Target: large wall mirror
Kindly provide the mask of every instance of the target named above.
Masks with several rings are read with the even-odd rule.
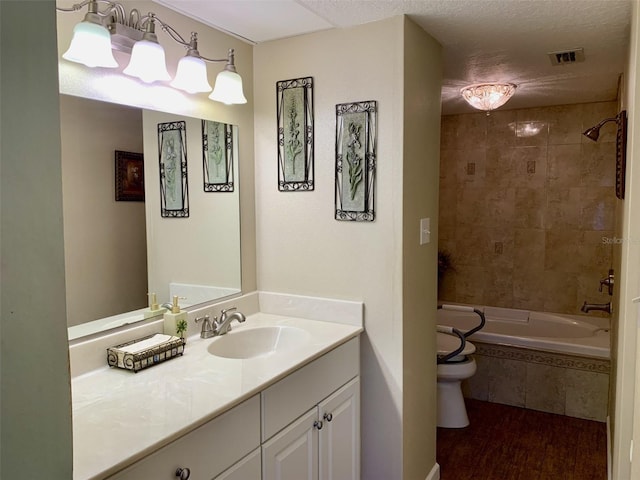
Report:
[[[154,292],[159,303],[169,302],[173,294],[187,298],[180,303],[186,307],[204,303],[241,292],[239,175],[235,174],[233,191],[204,191],[206,171],[203,167],[203,135],[201,119],[119,105],[61,94],[61,119],[64,229],[68,327],[70,340],[149,318],[147,293]],[[189,207],[189,217],[167,218],[161,215],[158,124],[184,121]],[[116,200],[116,151],[144,154],[145,201]],[[238,173],[238,127],[231,126],[234,148],[232,169]]]

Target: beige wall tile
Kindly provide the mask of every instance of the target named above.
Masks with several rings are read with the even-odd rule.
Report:
[[[495,358],[493,364],[493,369],[489,372],[488,391],[488,401],[521,407],[525,407],[526,377],[526,362],[502,359]]]
[[[548,148],[548,157],[547,182],[549,187],[566,187],[579,186],[581,181],[582,166],[581,151],[580,144],[572,144],[568,145],[550,145]]]
[[[463,150],[482,149],[486,147],[487,125],[485,113],[476,113],[472,114],[457,115],[455,140],[457,148]]]
[[[472,226],[481,225],[487,220],[486,209],[486,199],[488,189],[481,187],[468,187],[458,189],[457,191],[455,207],[456,221],[459,226]],[[451,205],[444,205],[447,210],[451,209]]]
[[[456,301],[471,304],[482,305],[483,294],[486,281],[486,272],[483,266],[464,265],[460,265],[456,267],[455,277]]]
[[[493,112],[487,118],[487,147],[512,147],[516,145],[516,134],[517,110],[503,110]]]
[[[612,245],[608,244],[603,241],[603,237],[609,237],[613,236],[613,231],[593,231],[585,230],[582,243],[579,248],[577,254],[577,259],[580,263],[580,273],[585,273],[592,272],[604,276],[612,264]]]
[[[549,145],[576,144],[581,142],[583,104],[567,105],[548,107],[549,134]]]
[[[457,223],[457,218],[455,205],[457,200],[457,187],[442,187],[441,185],[439,193],[439,222],[438,226],[439,232],[439,240],[450,238],[452,236],[445,236],[452,231],[455,231],[455,227]]]
[[[581,262],[576,261],[576,253],[584,241],[584,232],[576,229],[557,229],[553,230],[547,230],[545,236],[545,270],[558,273],[580,273]]]
[[[534,188],[541,188],[545,187],[547,176],[547,146],[530,146],[528,147],[522,147],[514,149],[513,154],[513,177],[510,186],[524,186]]]
[[[581,187],[579,190],[580,194],[579,203],[581,209],[580,214],[580,228],[587,230],[605,230],[612,231],[615,227],[615,217],[612,213],[615,209],[616,202],[615,191],[612,187]]]
[[[484,401],[488,401],[488,395],[489,373],[493,368],[494,358],[482,355],[474,355],[477,366],[476,374],[470,378],[464,381],[462,385],[463,389],[463,393],[465,397]]]
[[[600,421],[605,421],[607,413],[607,402],[609,375],[600,373],[580,371],[575,370],[567,372],[566,379],[566,414],[575,417]]]
[[[497,189],[507,188],[512,185],[516,175],[516,167],[514,162],[514,158],[516,147],[492,147],[487,149],[486,154],[485,179],[485,185],[490,188]]]
[[[545,224],[546,198],[546,190],[541,188],[519,187],[515,189],[515,196],[514,217],[513,224],[515,228],[534,229],[539,229],[544,228]]]
[[[565,414],[565,401],[566,393],[564,384],[565,380],[565,373],[566,369],[557,367],[538,364],[528,363],[526,370],[526,395],[525,404],[526,408],[552,413],[561,414]]]
[[[468,149],[466,150],[457,150],[455,156],[455,163],[457,182],[460,187],[472,186],[475,187],[485,187],[486,151],[483,149]]]
[[[615,186],[615,144],[611,142],[604,142],[599,141],[598,143],[585,144],[581,144],[580,186],[598,186],[602,187],[609,186]]]
[[[442,149],[440,158],[439,183],[440,188],[454,188],[457,184],[457,170],[456,166],[458,151],[454,149]]]
[[[448,115],[442,116],[441,125],[441,149],[446,150],[455,148],[458,143],[456,137],[456,133],[458,121],[458,115]]]
[[[577,280],[575,274],[570,274],[562,272],[550,271],[546,271],[544,277],[545,280],[544,285],[545,298],[543,311],[548,312],[565,313],[569,313],[573,314],[578,312],[581,305],[577,298]]]
[[[579,229],[581,225],[581,216],[582,208],[580,202],[581,199],[580,194],[581,191],[579,187],[549,187],[547,190],[547,198],[545,212],[545,228],[549,230],[570,229]]]

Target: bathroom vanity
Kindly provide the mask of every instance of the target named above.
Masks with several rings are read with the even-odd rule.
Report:
[[[293,480],[326,478],[359,479],[360,471],[359,402],[359,336],[363,327],[266,313],[253,313],[240,325],[234,325],[232,333],[211,339],[202,339],[197,335],[188,338],[184,355],[136,373],[104,367],[73,377],[74,479],[170,480],[176,478],[230,480]],[[245,338],[247,331],[272,328],[296,329],[307,333],[281,350],[248,358],[231,358],[210,353],[221,351],[211,346],[216,342]]]

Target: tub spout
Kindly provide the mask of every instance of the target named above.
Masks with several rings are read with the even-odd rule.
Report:
[[[593,310],[603,311],[609,313],[610,315],[611,311],[611,302],[606,303],[602,304],[590,304],[585,301],[582,307],[581,306],[581,311],[585,313],[588,313]]]

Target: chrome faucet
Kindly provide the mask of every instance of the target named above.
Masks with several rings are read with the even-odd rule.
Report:
[[[240,323],[244,322],[246,318],[244,314],[238,311],[236,311],[236,307],[230,307],[232,308],[225,309],[221,311],[220,320],[215,317],[213,323],[215,336],[227,334],[231,329],[231,325],[230,325],[233,320],[236,320]]]
[[[588,313],[593,310],[603,311],[609,313],[610,315],[611,311],[611,302],[606,303],[602,304],[588,304],[585,300],[582,307],[581,306],[581,311],[585,313]]]

